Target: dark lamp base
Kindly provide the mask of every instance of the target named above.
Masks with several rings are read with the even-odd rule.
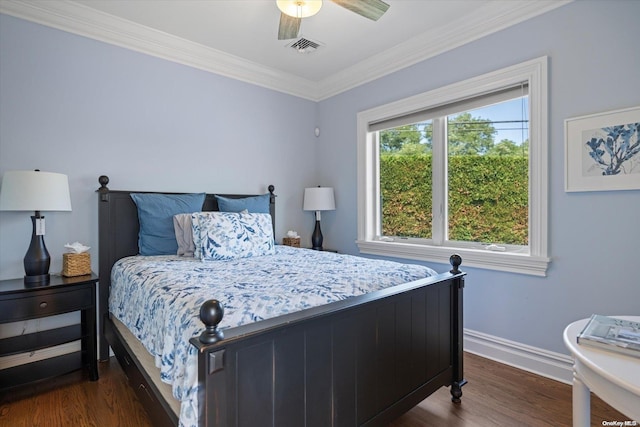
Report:
[[[36,220],[45,220],[37,211],[35,216],[31,216],[32,224],[32,235],[30,245],[24,259],[24,265],[25,271],[24,282],[30,284],[40,284],[47,285],[50,281],[49,269],[50,265],[50,256],[45,244],[43,234],[37,234],[36,225]]]
[[[39,274],[41,275],[24,276],[24,283],[27,284],[48,284],[50,281],[50,274]]]
[[[316,220],[315,224],[314,233],[313,231],[311,242],[312,240],[312,249],[317,250],[322,250],[323,238],[320,227],[320,221]]]

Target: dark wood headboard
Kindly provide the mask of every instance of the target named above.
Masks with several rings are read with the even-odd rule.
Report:
[[[99,198],[99,290],[98,319],[100,342],[100,360],[107,360],[109,356],[108,345],[103,332],[104,316],[108,315],[108,305],[111,270],[115,262],[122,258],[138,254],[138,241],[139,223],[136,205],[130,195],[132,193],[181,194],[175,193],[140,191],[113,191],[108,188],[109,178],[103,175],[99,177],[100,187],[97,191]],[[207,194],[201,211],[219,211],[217,201],[213,194]],[[269,184],[268,189],[270,196],[270,211],[273,229],[275,237],[275,201],[274,186]],[[241,198],[255,196],[255,194],[216,194],[229,198]]]

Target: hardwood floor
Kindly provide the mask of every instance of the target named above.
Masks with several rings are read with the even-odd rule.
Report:
[[[463,387],[462,404],[456,405],[451,403],[449,389],[441,389],[390,425],[390,427],[447,427],[522,426],[572,426],[572,393],[571,386],[533,374],[465,352],[465,377],[470,382]],[[624,421],[629,419],[592,394],[591,405],[591,426],[602,426],[603,421]]]
[[[433,427],[535,426],[571,426],[571,387],[564,384],[470,354],[465,353],[465,376],[469,383],[463,387],[462,403],[457,405],[450,402],[449,388],[443,388],[391,424],[390,427]],[[88,381],[79,374],[71,374],[56,380],[0,396],[0,426],[23,427],[83,427],[87,426],[106,427],[153,427],[137,400],[116,360],[112,358],[110,362],[99,364],[100,379],[95,382]],[[601,426],[603,421],[624,421],[628,419],[592,395],[592,426]]]
[[[80,372],[70,374],[33,386],[25,387],[15,392],[0,395],[0,426],[25,427],[152,427],[145,412],[128,384],[127,379],[114,356],[108,363],[99,363],[99,381],[90,382],[87,375]]]

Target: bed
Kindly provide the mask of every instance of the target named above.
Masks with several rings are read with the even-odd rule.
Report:
[[[195,406],[182,405],[174,398],[175,390],[159,379],[166,374],[158,355],[151,356],[135,324],[154,323],[146,318],[157,310],[146,307],[131,321],[119,302],[108,303],[122,293],[120,301],[139,299],[141,307],[150,296],[123,294],[119,271],[128,271],[145,282],[160,269],[176,269],[168,285],[153,285],[152,289],[167,288],[167,295],[177,295],[171,286],[190,274],[176,257],[148,257],[152,270],[134,270],[134,262],[140,250],[138,211],[130,194],[141,192],[109,190],[109,178],[102,175],[99,179],[99,306],[100,360],[108,360],[110,346],[155,426],[191,425],[192,419],[201,426],[384,426],[442,387],[449,386],[453,402],[459,403],[464,383],[462,353],[462,294],[465,274],[459,270],[461,259],[454,254],[451,258],[452,271],[407,281],[391,286],[376,283],[376,290],[321,304],[283,304],[291,309],[275,316],[258,316],[247,321],[235,321],[236,301],[221,290],[200,303],[201,297],[178,304],[188,311],[180,316],[201,322],[196,330],[192,320],[185,339],[178,334],[171,339],[186,348],[193,363],[183,366],[184,376],[196,378],[190,394]],[[357,257],[275,246],[273,258],[289,264],[282,270],[296,273],[287,257],[296,251],[313,264],[366,261]],[[205,194],[202,212],[218,211],[218,195]],[[275,196],[273,186],[269,186],[268,208],[271,228],[275,229]],[[261,257],[252,257],[254,271],[260,271]],[[240,200],[256,195],[221,195],[227,198]],[[196,270],[215,264],[200,261]],[[213,273],[219,281],[229,280],[220,273]],[[185,408],[193,412],[190,418],[184,418]],[[410,266],[398,270],[409,275]],[[264,289],[265,294],[274,293],[273,289]],[[138,289],[141,285],[133,284],[130,289]],[[174,194],[148,192],[144,194]]]

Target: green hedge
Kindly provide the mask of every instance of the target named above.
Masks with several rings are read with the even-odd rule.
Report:
[[[449,239],[454,240],[526,245],[528,241],[528,158],[512,156],[450,156],[449,161]],[[432,171],[430,154],[409,155],[382,155],[380,161],[381,189],[383,201],[383,235],[431,238],[432,208]]]

